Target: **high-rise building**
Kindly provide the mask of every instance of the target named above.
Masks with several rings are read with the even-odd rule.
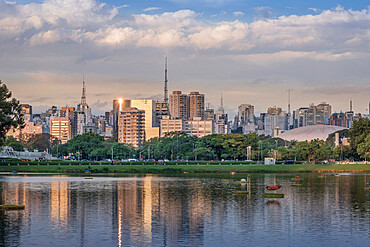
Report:
[[[82,91],[81,102],[77,105],[76,112],[77,110],[76,119],[77,124],[76,129],[76,134],[79,135],[84,133],[83,131],[83,127],[89,123],[91,123],[91,109],[88,105],[86,101],[86,87],[84,79],[83,81],[83,89]]]
[[[331,116],[330,121],[330,125],[340,126],[343,127],[347,127],[346,115],[345,114],[341,112],[342,113],[333,113]]]
[[[254,123],[254,106],[253,106],[249,104],[241,104],[238,108],[238,127],[242,127],[247,124],[250,123]]]
[[[121,143],[129,144],[135,147],[139,147],[144,143],[145,137],[145,111],[132,107],[127,108],[123,108],[119,113],[118,122],[118,142]]]
[[[329,104],[325,103],[320,103],[320,104],[316,106],[312,103],[308,108],[306,107],[299,108],[295,113],[295,121],[294,126],[297,127],[301,127],[319,124],[326,124],[326,125],[330,124],[331,111],[331,107]]]
[[[76,112],[74,107],[62,107],[59,114],[60,117],[65,117],[69,118],[70,122],[71,122],[72,134],[72,138],[76,136],[77,134],[77,112]]]
[[[170,114],[171,118],[189,119],[190,114],[189,107],[190,102],[189,101],[189,96],[185,94],[184,93],[183,95],[181,91],[173,91],[171,95],[170,96],[170,102],[169,106]]]
[[[190,92],[189,97],[189,119],[193,119],[194,118],[199,117],[202,119],[204,119],[205,112],[204,107],[204,102],[205,98],[204,94],[199,94],[199,92]]]
[[[278,134],[280,130],[287,130],[287,123],[286,119],[287,115],[286,112],[282,111],[282,108],[274,106],[269,108],[268,109],[267,113],[264,117],[264,125],[265,135],[274,136]]]
[[[28,104],[21,104],[21,112],[20,112],[23,116],[24,122],[32,122],[32,106]]]
[[[63,144],[67,142],[67,141],[71,139],[71,125],[70,121],[68,117],[54,117],[54,118],[50,120],[50,135],[57,139],[61,141],[61,144]]]
[[[156,114],[156,104],[154,100],[131,100],[131,107],[134,107],[140,110],[144,111],[145,117],[145,140],[148,140],[155,137],[159,137],[159,121]]]

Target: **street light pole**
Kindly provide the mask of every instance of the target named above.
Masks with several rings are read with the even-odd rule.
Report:
[[[111,147],[112,155],[111,164],[113,165],[114,164],[113,161],[113,156],[114,158],[113,151],[113,147]]]

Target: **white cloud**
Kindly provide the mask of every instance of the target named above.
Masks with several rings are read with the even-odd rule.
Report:
[[[232,13],[234,14],[233,15],[237,17],[239,16],[243,16],[244,14],[244,13],[240,11],[236,11]]]
[[[163,9],[159,7],[149,7],[142,10],[145,12],[149,12],[150,11]]]

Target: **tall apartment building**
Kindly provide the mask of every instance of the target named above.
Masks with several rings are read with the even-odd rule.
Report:
[[[170,98],[170,100],[169,109],[171,118],[189,119],[190,113],[189,104],[190,106],[190,100],[188,95],[184,94],[183,95],[181,91],[173,91],[169,98]]]
[[[295,127],[301,127],[319,124],[326,124],[326,125],[330,124],[331,111],[331,107],[329,104],[325,103],[320,103],[320,104],[316,106],[312,104],[307,108],[308,107],[303,107],[298,109],[295,114]]]
[[[330,118],[330,125],[340,126],[343,127],[347,127],[347,124],[346,117],[345,113],[341,113],[343,112],[339,113],[333,113]]]
[[[118,122],[118,142],[121,143],[130,144],[135,147],[139,147],[144,143],[145,137],[145,111],[132,107],[127,108],[123,108],[119,113]]]
[[[61,117],[65,117],[69,118],[71,124],[72,132],[72,138],[76,136],[77,134],[77,113],[74,107],[62,107],[60,111],[59,112],[59,116]]]
[[[131,100],[131,107],[134,107],[140,110],[144,111],[145,117],[145,140],[148,140],[155,137],[159,137],[159,121],[156,114],[156,104],[154,100]]]
[[[57,139],[61,141],[61,144],[63,144],[67,142],[67,141],[71,139],[72,132],[71,125],[70,121],[68,117],[54,117],[54,118],[50,120],[50,135]]]
[[[287,128],[287,116],[286,112],[282,111],[282,108],[274,106],[274,107],[269,107],[267,113],[264,117],[264,125],[265,135],[274,136],[274,132],[284,130],[288,129]],[[275,133],[275,137],[277,134],[279,133]]]
[[[241,104],[238,108],[238,127],[242,127],[249,123],[254,123],[254,106],[253,106],[249,104]]]
[[[205,115],[205,105],[204,100],[205,102],[205,98],[204,94],[199,94],[199,92],[190,92],[189,97],[189,119],[193,119],[199,117],[202,119],[204,119]]]
[[[19,113],[23,114],[24,123],[25,122],[31,122],[32,120],[32,106],[28,104],[21,104],[21,112]]]

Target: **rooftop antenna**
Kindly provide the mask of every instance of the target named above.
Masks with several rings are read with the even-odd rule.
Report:
[[[168,94],[167,81],[168,83],[167,74],[167,57],[165,57],[165,79],[164,83],[165,81],[164,90],[164,103],[168,104]]]
[[[350,99],[350,112],[352,112],[352,99]]]
[[[81,104],[84,105],[86,104],[86,88],[84,78],[84,74],[83,77],[83,87],[81,100]]]

